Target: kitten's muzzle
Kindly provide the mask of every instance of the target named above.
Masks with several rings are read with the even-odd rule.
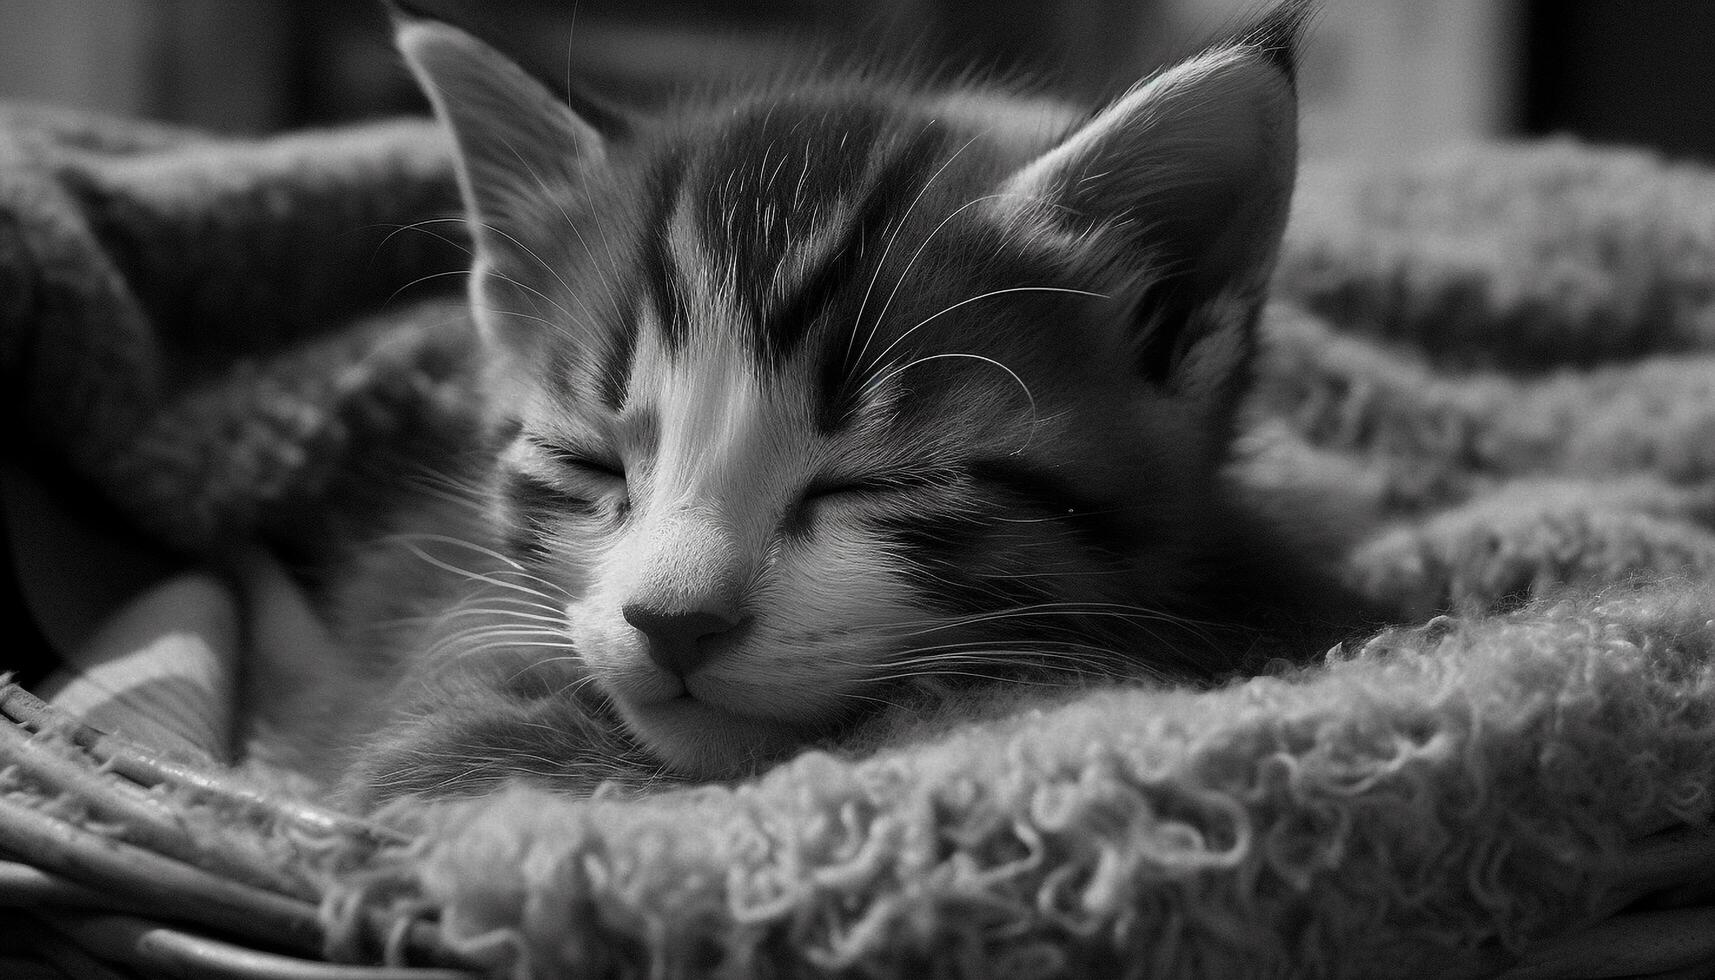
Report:
[[[650,659],[667,672],[682,678],[700,668],[722,644],[712,641],[737,627],[742,619],[737,610],[719,606],[676,608],[631,601],[622,607],[623,618],[643,635],[645,652]]]

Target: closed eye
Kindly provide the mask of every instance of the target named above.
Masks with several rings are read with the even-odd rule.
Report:
[[[527,437],[532,446],[557,467],[588,479],[610,481],[625,482],[627,478],[623,462],[616,457],[595,450],[531,436]]]
[[[927,470],[922,472],[897,472],[884,475],[844,477],[827,476],[814,480],[806,487],[803,496],[806,501],[836,497],[875,498],[886,497],[933,489],[946,485],[954,479],[948,472]]]
[[[805,486],[796,505],[789,509],[785,526],[789,534],[800,535],[808,533],[817,524],[817,515],[825,513],[824,508],[857,501],[876,492],[878,483],[870,480],[824,477],[813,480]]]
[[[821,501],[844,497],[880,496],[896,488],[886,480],[878,478],[867,479],[819,479],[809,484],[803,492],[803,499],[807,502]]]
[[[791,533],[806,534],[815,526],[817,514],[825,508],[832,508],[835,514],[851,508],[859,513],[879,514],[891,512],[908,512],[920,506],[923,491],[946,485],[949,475],[944,472],[929,470],[921,473],[901,472],[870,476],[851,476],[829,475],[812,480],[803,490],[798,505],[792,509],[786,526]]]
[[[624,482],[627,478],[621,462],[608,460],[598,457],[570,454],[552,456],[556,463],[569,469],[575,470],[589,476]]]

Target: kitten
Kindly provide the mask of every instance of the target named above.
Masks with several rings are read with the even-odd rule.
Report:
[[[1094,677],[1216,679],[1276,655],[1320,652],[1348,600],[1230,486],[1226,470],[1259,315],[1294,184],[1296,139],[1293,51],[1307,6],[1290,2],[1232,38],[1147,80],[1094,114],[971,84],[940,89],[864,74],[785,81],[634,120],[575,110],[497,51],[443,22],[402,17],[397,42],[452,139],[474,244],[471,308],[493,361],[490,391],[504,446],[474,473],[484,509],[437,562],[466,565],[489,541],[500,558],[472,577],[486,583],[440,620],[450,631],[401,686],[391,723],[366,745],[347,783],[355,800],[476,789],[509,775],[535,772],[578,789],[624,773],[726,778],[853,727],[878,709],[990,682],[1079,684]]]

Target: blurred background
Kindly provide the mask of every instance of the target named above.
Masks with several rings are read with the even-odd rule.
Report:
[[[1324,0],[1303,64],[1306,148],[1310,154],[1410,155],[1441,144],[1480,137],[1570,132],[1593,141],[1651,146],[1674,156],[1715,160],[1715,3],[1710,0]],[[1109,95],[1166,59],[1185,54],[1262,7],[1256,0],[462,0],[425,0],[419,4],[478,30],[548,77],[563,77],[571,65],[583,85],[635,100],[654,98],[682,83],[766,69],[816,46],[837,58],[861,59],[866,50],[908,55],[934,65],[977,66],[1021,73],[1076,98]],[[367,0],[3,0],[0,4],[0,98],[33,100],[184,123],[224,132],[255,133],[419,110],[416,96],[389,47],[382,7]]]

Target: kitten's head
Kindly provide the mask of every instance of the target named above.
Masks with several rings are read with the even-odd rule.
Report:
[[[398,41],[453,139],[476,250],[472,289],[477,318],[503,369],[496,396],[520,427],[500,471],[514,555],[563,591],[575,653],[637,736],[671,766],[696,775],[724,775],[838,725],[911,685],[1017,673],[1066,678],[1138,664],[1181,673],[1215,669],[1171,618],[1202,582],[1197,556],[1220,513],[1218,480],[1293,182],[1296,138],[1291,52],[1303,7],[1294,3],[1241,35],[1155,76],[1093,115],[989,90],[930,91],[863,77],[809,80],[600,130],[501,55],[455,27],[404,21]]]

